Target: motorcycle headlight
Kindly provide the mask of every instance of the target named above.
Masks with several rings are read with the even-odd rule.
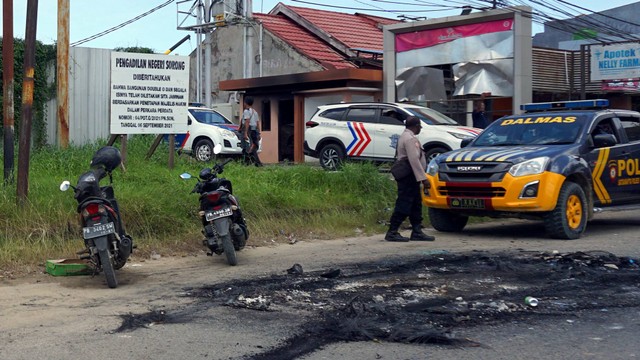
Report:
[[[539,174],[545,171],[547,164],[549,160],[549,157],[539,157],[516,164],[511,167],[508,172],[513,176],[516,177]]]
[[[466,134],[461,134],[453,132],[447,132],[447,133],[456,138],[462,140],[467,139],[471,139],[474,137]]]
[[[431,176],[436,176],[438,169],[438,163],[434,160],[436,159],[432,159],[428,165],[427,168],[426,173]]]

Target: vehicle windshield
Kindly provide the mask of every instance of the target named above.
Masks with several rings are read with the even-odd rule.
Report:
[[[570,144],[575,142],[581,129],[586,122],[587,115],[563,114],[542,114],[538,115],[532,114],[525,114],[518,116],[514,116],[498,119],[482,132],[473,143],[474,146],[502,146],[525,145],[551,145]]]
[[[435,110],[429,108],[421,107],[408,107],[404,109],[416,116],[425,122],[430,125],[460,125],[459,123],[445,115]]]
[[[233,123],[220,114],[212,110],[208,109],[189,109],[189,111],[198,122],[211,125],[231,124]]]

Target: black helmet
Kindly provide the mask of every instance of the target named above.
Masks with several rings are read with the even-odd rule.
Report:
[[[103,167],[107,172],[111,172],[120,165],[122,160],[120,152],[118,149],[112,146],[105,146],[98,150],[94,155],[91,161],[90,165],[92,168],[99,167]]]

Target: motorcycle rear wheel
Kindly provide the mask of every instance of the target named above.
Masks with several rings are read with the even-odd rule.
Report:
[[[229,265],[233,266],[237,265],[237,258],[236,253],[233,242],[229,233],[226,235],[221,237],[222,246]]]
[[[110,288],[116,288],[118,284],[117,281],[114,268],[110,256],[109,251],[105,249],[99,251],[99,256],[102,269],[106,278],[107,283]]]

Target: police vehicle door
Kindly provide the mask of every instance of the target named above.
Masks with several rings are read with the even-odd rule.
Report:
[[[348,127],[349,133],[344,140],[345,142],[345,152],[348,157],[374,157],[374,147],[372,143],[376,132],[377,124],[378,109],[370,106],[365,107],[353,106],[348,109],[345,119]]]
[[[591,169],[595,198],[595,205],[617,205],[625,202],[624,187],[619,186],[619,182],[622,178],[619,164],[625,164],[629,154],[629,144],[624,142],[615,126],[614,117],[610,117],[597,119],[594,123],[590,131],[590,136],[594,136],[598,134],[611,134],[615,136],[617,141],[615,145],[608,147],[593,148],[587,156],[587,160]]]
[[[640,199],[640,118],[635,114],[618,114],[621,126],[620,133],[626,143],[624,147],[624,166],[622,161],[618,161],[618,186],[625,199],[629,202],[637,203]]]
[[[381,111],[378,129],[377,140],[374,144],[375,157],[391,159],[395,157],[397,144],[399,137],[405,129],[404,121],[406,120],[407,114],[393,107],[387,106],[381,106]]]

